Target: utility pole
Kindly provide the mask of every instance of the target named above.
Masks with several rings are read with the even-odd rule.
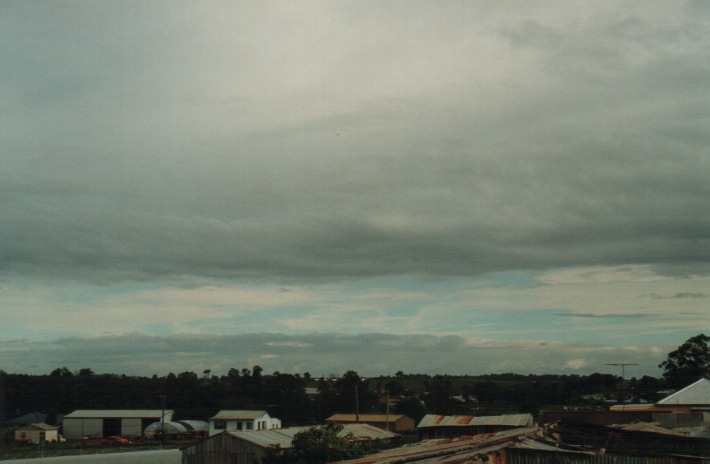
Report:
[[[386,430],[389,431],[389,411],[390,405],[389,390],[386,390]]]
[[[358,386],[356,383],[355,388],[355,392],[356,412],[356,423],[359,423],[360,421],[359,410],[359,397]]]
[[[626,395],[625,372],[625,367],[628,366],[635,366],[639,364],[633,363],[609,363],[606,365],[612,366],[621,367],[622,371],[622,380],[621,397],[621,401],[626,401]]]
[[[621,367],[622,371],[622,380],[626,379],[625,378],[625,367],[628,366],[636,366],[639,364],[635,363],[608,363],[605,365]]]
[[[160,396],[161,400],[161,410],[162,408],[161,417],[161,449],[165,448],[164,447],[165,441],[165,400],[166,396],[163,392]]]

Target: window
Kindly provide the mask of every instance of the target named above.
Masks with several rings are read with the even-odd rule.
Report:
[[[225,430],[226,428],[226,421],[222,420],[216,420],[218,421],[214,421],[214,429],[217,430]]]
[[[247,422],[246,425],[246,429],[249,430],[253,430],[253,423],[251,422]]]

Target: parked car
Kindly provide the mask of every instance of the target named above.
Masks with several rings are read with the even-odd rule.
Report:
[[[109,436],[101,439],[101,443],[109,445],[117,444],[121,445],[128,444],[131,442],[127,439],[119,436]]]

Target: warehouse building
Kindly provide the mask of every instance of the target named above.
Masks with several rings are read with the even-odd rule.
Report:
[[[126,437],[140,437],[147,426],[155,422],[163,420],[167,422],[171,421],[174,414],[173,410],[77,410],[63,417],[63,433],[66,439],[80,439],[85,437],[96,438],[115,435]]]

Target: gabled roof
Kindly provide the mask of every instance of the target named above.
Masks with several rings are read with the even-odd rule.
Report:
[[[159,420],[162,416],[163,411],[159,409],[157,410],[76,410],[71,413],[64,416],[65,419],[78,418],[155,418]],[[165,417],[170,418],[175,412],[171,410],[165,410]]]
[[[529,427],[533,425],[534,421],[530,414],[515,414],[495,416],[450,416],[432,415],[430,414],[423,417],[417,428],[438,427],[466,427],[489,426],[524,427]]]
[[[42,430],[47,431],[52,430],[56,430],[59,428],[45,423],[34,423],[23,427],[17,430],[23,431],[21,430]]]
[[[359,414],[359,421],[362,422],[381,422],[383,423],[387,421],[394,422],[402,418],[406,418],[407,416],[399,414],[392,414],[388,415],[384,414]],[[334,414],[325,420],[328,422],[341,421],[344,422],[355,422],[358,418],[357,414]]]
[[[221,410],[213,417],[209,420],[255,420],[263,417],[268,415],[265,410]]]
[[[672,394],[656,403],[658,405],[698,405],[698,406],[702,405],[706,406],[710,405],[710,380],[704,378]]]

